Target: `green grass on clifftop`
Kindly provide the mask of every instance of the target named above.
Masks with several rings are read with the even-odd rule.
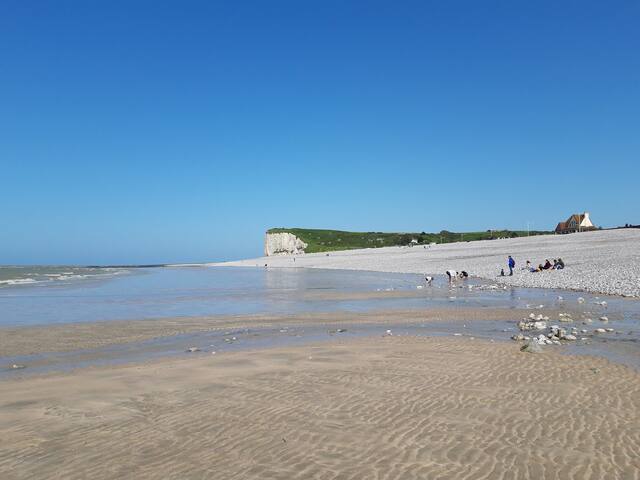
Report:
[[[500,238],[512,238],[530,235],[550,234],[546,231],[530,231],[490,230],[483,232],[466,232],[460,233],[445,231],[437,233],[394,233],[372,232],[352,232],[333,230],[328,230],[293,228],[274,228],[267,231],[267,233],[282,233],[287,232],[293,234],[309,245],[305,250],[308,253],[355,249],[408,245],[415,239],[419,245],[425,245],[431,243],[447,243],[478,240],[488,240]]]

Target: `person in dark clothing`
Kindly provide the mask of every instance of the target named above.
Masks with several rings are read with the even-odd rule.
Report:
[[[561,258],[558,258],[557,264],[555,268],[558,270],[562,269],[566,266],[565,265]]]
[[[546,259],[546,262],[544,266],[542,267],[546,270],[550,269],[551,267],[552,269],[552,265],[548,259]]]
[[[509,274],[511,277],[513,274],[513,269],[515,266],[515,261],[509,254],[508,259],[508,265],[510,273]]]
[[[466,280],[468,277],[469,276],[467,272],[465,271],[461,271],[459,275],[460,278],[464,280]]]

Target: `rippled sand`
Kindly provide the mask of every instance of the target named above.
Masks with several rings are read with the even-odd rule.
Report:
[[[223,479],[569,479],[640,478],[640,377],[636,371],[595,358],[521,353],[515,344],[453,338],[377,337],[328,344],[164,361],[128,367],[88,369],[71,374],[3,381],[0,393],[0,477],[4,479],[158,479],[218,478]]]

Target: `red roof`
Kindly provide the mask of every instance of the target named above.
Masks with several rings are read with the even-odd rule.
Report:
[[[567,225],[567,222],[559,222],[555,230],[556,231],[558,232],[559,231],[565,230]]]

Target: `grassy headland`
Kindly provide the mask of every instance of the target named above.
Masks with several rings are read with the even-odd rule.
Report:
[[[431,243],[447,243],[480,240],[489,240],[501,238],[510,238],[553,233],[546,231],[529,231],[489,230],[482,232],[452,232],[444,230],[437,233],[430,233],[422,232],[418,233],[402,232],[393,233],[387,232],[350,232],[346,231],[296,228],[271,228],[266,233],[291,233],[309,245],[305,250],[308,253],[343,250],[397,246],[415,244],[414,239],[420,245],[427,245]]]

